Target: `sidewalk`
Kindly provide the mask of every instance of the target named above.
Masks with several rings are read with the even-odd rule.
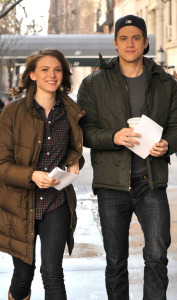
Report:
[[[66,289],[67,291],[68,300],[72,300],[77,299],[81,300],[94,299],[107,299],[104,283],[105,256],[102,244],[102,239],[99,230],[95,221],[93,211],[94,209],[92,200],[79,200],[77,209],[78,219],[78,223],[75,238],[75,247],[72,255],[70,258],[66,248],[63,267],[64,267]],[[11,257],[0,252],[0,300],[7,300],[7,295],[12,273],[12,264]],[[44,300],[44,296],[42,282],[39,270],[40,268],[40,244],[38,240],[37,245],[37,265],[35,273],[35,276],[32,287],[32,295],[31,300]]]
[[[78,222],[75,234],[75,247],[71,258],[65,251],[63,268],[64,266],[65,281],[68,299],[69,300],[107,300],[104,275],[105,269],[105,254],[102,243],[102,239],[99,222],[99,218],[97,210],[97,199],[92,194],[91,185],[92,171],[89,160],[89,151],[85,149],[86,164],[79,179],[75,182],[75,187],[78,197],[77,213],[78,217]],[[172,242],[168,253],[169,263],[168,267],[170,280],[168,289],[167,300],[177,300],[177,209],[177,158],[173,156],[173,163],[170,169],[170,178],[168,194],[171,212],[171,224]],[[143,274],[144,264],[142,256],[143,240],[142,232],[139,224],[135,216],[133,216],[130,231],[130,248],[129,267],[130,289],[130,300],[142,300],[143,291]],[[12,273],[12,264],[11,257],[0,252],[0,300],[7,300],[7,295]],[[31,300],[44,300],[44,295],[40,272],[40,245],[38,240],[37,245],[37,266],[32,288],[32,295]]]

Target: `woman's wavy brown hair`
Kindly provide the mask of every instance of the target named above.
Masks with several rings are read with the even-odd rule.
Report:
[[[18,86],[12,88],[12,95],[15,96],[19,95],[24,91],[22,90],[26,90],[26,95],[31,94],[35,94],[37,89],[37,86],[35,81],[31,80],[30,75],[31,72],[35,70],[37,63],[39,59],[45,56],[51,56],[57,58],[59,62],[60,62],[62,66],[63,78],[62,83],[59,89],[61,88],[63,92],[68,93],[71,91],[71,78],[72,72],[71,74],[69,64],[67,61],[65,57],[59,50],[55,49],[42,49],[44,50],[40,50],[36,51],[27,57],[26,62],[26,66],[25,70],[22,75],[20,80]]]

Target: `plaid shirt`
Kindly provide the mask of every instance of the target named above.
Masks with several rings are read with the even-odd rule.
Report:
[[[44,125],[43,142],[37,165],[37,170],[48,172],[51,172],[53,168],[57,166],[61,168],[63,164],[66,153],[68,146],[70,135],[70,130],[71,128],[64,108],[60,101],[57,99],[55,106],[51,110],[47,118],[46,119],[44,107],[40,106],[34,99],[35,106],[40,116],[44,120]],[[42,219],[43,214],[55,209],[64,203],[65,199],[65,194],[64,190],[59,191],[54,188],[41,189],[36,186],[35,201],[35,219]]]

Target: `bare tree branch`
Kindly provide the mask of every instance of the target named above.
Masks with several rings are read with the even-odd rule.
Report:
[[[7,15],[16,5],[23,1],[24,0],[16,0],[15,2],[8,6],[8,7],[9,8],[5,9],[7,6],[7,4],[10,4],[11,1],[10,0],[6,2],[3,7],[2,12],[0,12],[0,19]]]
[[[27,17],[26,7],[24,7],[24,6],[20,4],[19,6],[21,7],[27,19]]]
[[[5,1],[2,7],[1,12],[4,12],[6,8],[11,1],[12,0],[7,0],[9,1]],[[1,0],[0,2],[2,3]]]

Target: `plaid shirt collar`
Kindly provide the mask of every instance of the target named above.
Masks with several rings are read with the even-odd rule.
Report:
[[[64,107],[59,98],[57,96],[56,101],[56,102],[54,106],[61,106],[61,108],[65,108]],[[37,110],[38,111],[42,108],[43,108],[36,100],[34,97],[34,103]]]

